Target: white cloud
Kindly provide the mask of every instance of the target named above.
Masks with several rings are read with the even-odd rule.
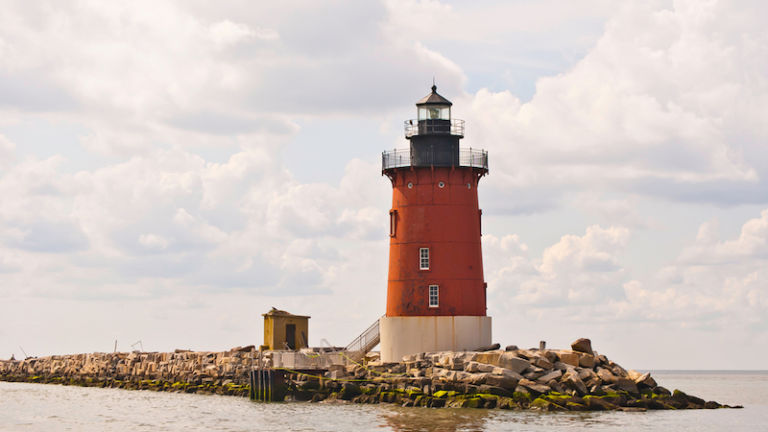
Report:
[[[717,202],[753,202],[759,190],[765,196],[768,167],[763,143],[768,135],[753,113],[768,110],[768,82],[762,72],[768,65],[768,45],[759,19],[730,11],[728,3],[677,1],[667,10],[654,3],[629,3],[607,23],[606,30],[593,49],[569,71],[539,80],[533,100],[523,104],[509,93],[480,90],[471,100],[472,136],[491,151],[497,164],[488,184],[498,190],[504,187],[554,189],[561,194],[570,189],[630,192],[674,199]]]
[[[535,307],[561,307],[565,305],[593,304],[609,298],[616,298],[625,274],[619,258],[629,240],[629,230],[622,227],[602,228],[598,226],[590,226],[583,236],[565,235],[556,243],[545,250],[540,258],[532,259],[527,256],[527,246],[515,235],[498,239],[492,236],[484,236],[484,255],[488,257],[507,257],[502,261],[492,258],[487,267],[489,284],[493,297],[507,304],[528,305]]]
[[[376,165],[354,160],[349,163],[346,175],[338,186],[298,183],[261,148],[241,150],[224,163],[209,163],[198,156],[181,150],[154,150],[146,156],[135,156],[125,162],[107,165],[95,170],[70,173],[60,171],[58,159],[28,160],[0,176],[0,192],[4,192],[9,204],[0,208],[0,241],[7,251],[20,250],[29,253],[71,252],[70,256],[52,260],[26,255],[24,259],[36,261],[37,267],[24,273],[28,289],[48,291],[46,269],[70,269],[72,276],[61,279],[57,285],[70,286],[82,293],[110,291],[98,282],[104,273],[116,270],[123,280],[164,280],[165,293],[157,291],[156,296],[171,295],[179,288],[192,281],[208,286],[250,287],[267,293],[279,288],[282,295],[328,291],[331,276],[346,259],[331,249],[325,243],[356,239],[365,243],[378,238],[386,229],[385,212],[374,205],[388,186],[379,175]]]
[[[15,147],[16,147],[14,143],[4,136],[0,134],[0,167],[10,164],[14,156]]]
[[[160,236],[153,234],[141,234],[138,239],[138,241],[140,244],[148,249],[156,249],[161,250],[167,248],[169,243],[168,240]]]
[[[768,210],[764,210],[759,217],[745,222],[737,239],[716,240],[712,223],[702,223],[698,235],[680,255],[657,272],[640,279],[631,279],[627,270],[634,266],[622,257],[628,244],[629,232],[626,228],[592,226],[581,236],[565,235],[555,244],[545,249],[541,257],[532,258],[525,255],[525,248],[517,236],[508,236],[500,240],[494,237],[484,238],[484,247],[492,302],[499,302],[507,308],[524,310],[526,315],[538,317],[556,313],[561,321],[575,324],[584,320],[610,323],[620,328],[629,323],[643,322],[661,330],[671,324],[685,328],[717,329],[728,328],[750,333],[768,331],[768,292],[765,281],[768,276]]]
[[[159,143],[189,141],[172,129],[201,133],[226,134],[249,132],[263,128],[291,133],[291,126],[281,113],[295,120],[298,115],[316,116],[318,112],[372,112],[398,105],[426,89],[411,77],[440,75],[444,84],[459,88],[462,71],[446,57],[412,40],[400,40],[400,34],[383,31],[387,16],[382,5],[349,1],[331,5],[303,2],[281,5],[231,5],[204,12],[215,17],[228,8],[231,18],[210,19],[195,9],[207,9],[182,2],[166,2],[161,5],[143,1],[117,6],[84,1],[80,4],[49,3],[32,5],[16,1],[8,3],[0,22],[0,40],[13,40],[0,60],[5,82],[19,82],[6,89],[0,84],[0,99],[12,100],[14,109],[63,111],[86,114],[89,132],[84,139],[87,146],[104,154],[128,155],[145,152]],[[20,85],[27,78],[33,78],[33,85]],[[47,89],[44,96],[38,95],[38,88]],[[308,19],[298,24],[302,15]]]
[[[234,44],[252,37],[255,37],[264,40],[272,40],[280,38],[278,34],[275,30],[262,28],[256,29],[252,29],[245,24],[235,23],[228,20],[213,23],[209,28],[209,34],[214,43],[218,45],[229,45]]]
[[[766,206],[768,166],[764,112],[768,109],[767,41],[759,2],[594,2],[483,2],[469,6],[432,1],[247,3],[165,2],[6,2],[0,18],[0,180],[0,305],[4,331],[42,341],[51,351],[92,349],[113,324],[127,340],[133,326],[162,340],[158,349],[171,349],[178,341],[210,349],[222,339],[255,338],[259,311],[273,305],[314,316],[312,341],[325,337],[340,345],[384,311],[386,285],[388,181],[380,176],[375,152],[346,145],[364,133],[360,119],[374,117],[391,126],[371,131],[372,139],[406,145],[395,125],[436,76],[441,92],[454,101],[454,115],[468,119],[466,146],[490,149],[492,175],[483,180],[484,245],[490,309],[502,337],[559,337],[582,330],[623,340],[640,326],[637,347],[662,337],[703,340],[717,327],[765,338],[766,214],[742,224],[753,203]],[[348,158],[340,183],[300,181],[282,161],[295,156],[284,151],[299,135],[308,133],[327,158]],[[56,317],[72,328],[95,327],[88,345],[22,328],[24,307],[44,323]],[[535,95],[520,94],[518,84],[535,79]],[[63,308],[90,313],[80,321],[58,312]],[[721,240],[716,222],[728,233],[739,227],[740,233]],[[233,313],[248,322],[233,333]],[[41,139],[40,128],[56,139]],[[117,318],[103,311],[118,308]]]

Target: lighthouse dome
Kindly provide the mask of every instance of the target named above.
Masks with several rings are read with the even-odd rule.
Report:
[[[417,102],[418,113],[417,120],[450,120],[450,107],[452,106],[452,102],[451,102],[441,95],[437,93],[437,85],[432,85],[432,92]]]

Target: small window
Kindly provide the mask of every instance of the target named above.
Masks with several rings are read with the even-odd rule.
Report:
[[[396,235],[397,214],[397,210],[390,210],[390,237],[395,237]]]
[[[482,235],[482,209],[479,209],[478,218],[478,224],[481,237]]]
[[[430,266],[429,248],[420,248],[419,252],[420,258],[420,270],[429,270]]]
[[[429,306],[430,308],[434,308],[439,307],[439,286],[437,285],[430,285],[429,288]]]

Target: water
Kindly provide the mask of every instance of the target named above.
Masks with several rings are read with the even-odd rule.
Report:
[[[244,398],[49,385],[0,382],[0,431],[204,431],[358,431],[365,430],[400,431],[502,431],[615,430],[638,431],[664,430],[685,431],[747,431],[768,430],[768,372],[659,372],[652,373],[660,384],[670,389],[678,388],[691,394],[723,403],[744,405],[745,409],[731,410],[651,411],[643,413],[606,412],[584,413],[546,413],[491,410],[404,408],[388,405],[324,404],[297,403],[267,404],[253,403]]]

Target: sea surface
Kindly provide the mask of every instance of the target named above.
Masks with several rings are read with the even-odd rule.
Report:
[[[676,388],[705,399],[732,405],[744,405],[744,409],[631,412],[550,413],[472,409],[403,408],[386,404],[370,405],[292,402],[266,404],[250,402],[247,398],[49,385],[0,382],[0,431],[311,431],[580,431],[768,431],[768,371],[651,371],[659,384],[671,390]]]

